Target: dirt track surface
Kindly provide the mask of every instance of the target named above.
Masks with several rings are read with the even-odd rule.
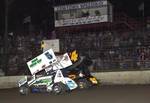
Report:
[[[18,92],[18,89],[10,89],[0,90],[0,103],[150,103],[150,86],[101,86],[101,87],[89,89],[90,90],[77,91],[77,90],[72,92],[72,93],[61,95],[54,95],[46,93],[32,93],[26,96],[20,96]]]

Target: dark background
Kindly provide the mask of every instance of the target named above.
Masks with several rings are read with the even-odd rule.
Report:
[[[74,3],[81,2],[81,0],[7,0],[11,3],[9,3],[8,22],[9,26],[8,27],[9,30],[7,31],[12,31],[17,29],[16,27],[22,24],[24,18],[28,16],[31,16],[33,26],[34,25],[39,25],[39,28],[42,28],[47,27],[48,30],[51,31],[54,29],[54,25],[53,10],[53,5],[58,5]],[[141,11],[138,10],[139,6],[143,1],[144,3],[144,16],[146,17],[150,15],[150,10],[149,12],[150,6],[149,8],[150,1],[148,0],[110,0],[114,7],[114,11],[120,12],[124,12],[131,17],[140,18],[142,15]],[[4,21],[5,9],[5,5],[4,0],[0,0],[0,34],[2,35],[4,32]],[[82,0],[83,2],[88,1],[86,0]],[[89,1],[91,0],[88,0]],[[64,1],[66,2],[63,2]]]

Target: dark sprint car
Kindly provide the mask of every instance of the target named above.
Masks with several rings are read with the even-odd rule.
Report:
[[[91,73],[88,68],[92,63],[91,59],[87,57],[79,57],[78,53],[76,52],[78,51],[73,51],[70,55],[70,57],[72,61],[74,64],[71,66],[65,69],[63,69],[64,72],[62,73],[66,76],[70,78],[75,81],[78,85],[78,88],[81,89],[85,89],[95,86],[99,84],[98,80],[93,76],[92,77]],[[72,55],[73,53],[73,57]]]

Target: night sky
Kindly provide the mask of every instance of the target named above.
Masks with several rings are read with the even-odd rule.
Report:
[[[42,19],[49,20],[49,23],[46,25],[50,25],[48,26],[53,27],[53,13],[52,4],[53,6],[52,0],[14,0],[14,1],[9,7],[9,29],[11,30],[15,29],[15,26],[13,25],[20,25],[22,22],[23,18],[24,18],[27,16],[31,15],[32,19],[32,23],[37,25],[42,23]],[[138,6],[144,1],[145,5],[145,16],[150,16],[150,0],[110,0],[110,1],[114,6],[114,10],[117,11],[122,11],[129,15],[129,16],[133,17],[137,17],[141,16],[141,12],[138,10]],[[0,33],[1,35],[3,31],[4,33],[4,0],[0,0]],[[89,0],[68,0],[68,2],[66,1],[65,3],[72,3],[84,1],[91,1]],[[63,4],[63,2],[59,2],[64,0],[55,0],[55,3],[53,4],[58,5]]]

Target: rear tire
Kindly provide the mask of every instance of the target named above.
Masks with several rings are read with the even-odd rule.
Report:
[[[81,89],[86,89],[90,88],[90,82],[85,78],[77,80],[78,88]]]
[[[66,85],[60,82],[59,83],[55,83],[52,88],[52,92],[57,95],[60,94],[62,94],[68,91],[68,89]]]

